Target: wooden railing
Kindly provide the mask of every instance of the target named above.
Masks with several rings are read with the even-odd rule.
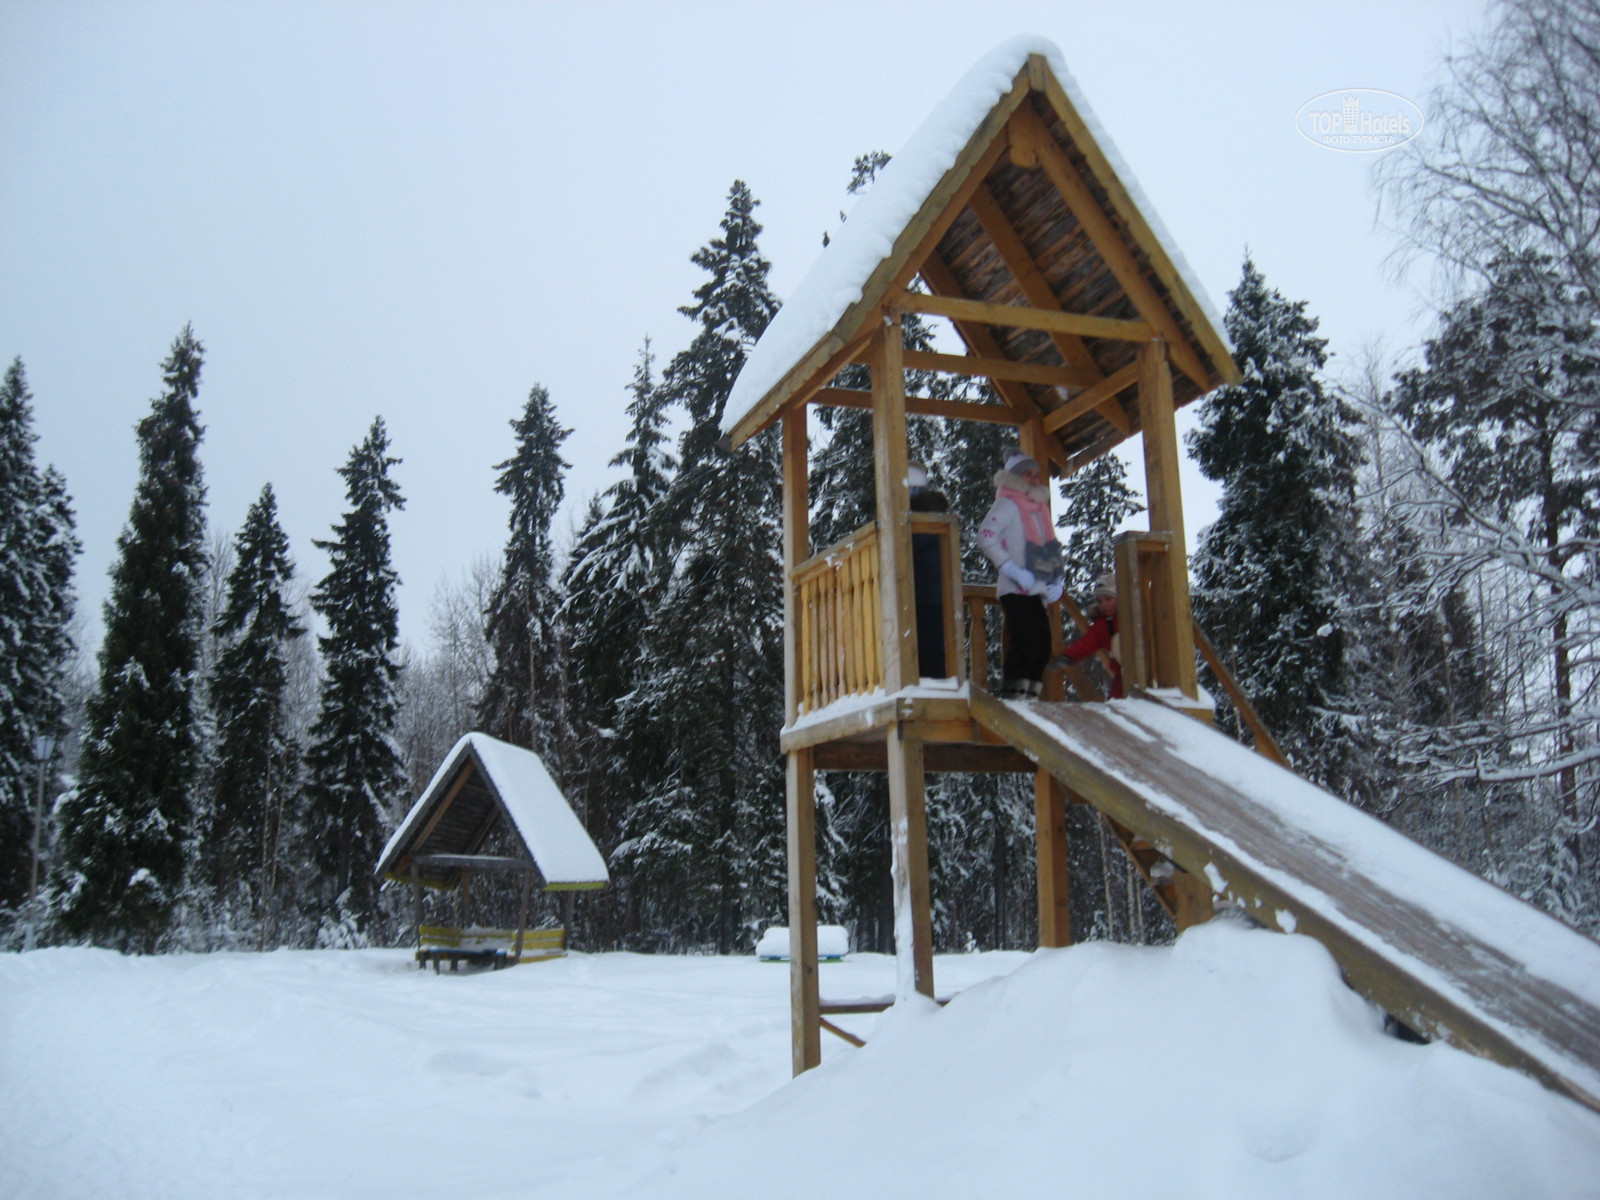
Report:
[[[869,692],[884,684],[880,639],[879,554],[877,524],[869,524],[839,543],[811,557],[794,570],[791,584],[796,590],[799,695],[801,711],[816,711],[847,695]]]
[[[800,564],[793,572],[791,584],[795,591],[799,707],[802,712],[813,712],[847,696],[868,693],[884,685],[881,596],[879,587],[880,551],[877,525],[873,522]],[[912,513],[908,524],[913,538],[935,537],[939,550],[939,605],[941,609],[944,675],[965,678],[956,614],[960,595],[959,528],[955,517],[946,514]]]

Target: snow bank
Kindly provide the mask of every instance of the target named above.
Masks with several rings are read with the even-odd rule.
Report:
[[[1345,988],[1319,944],[1219,921],[1159,950],[1093,944],[1061,951],[938,956],[939,993],[964,992],[942,1011],[920,1000],[885,1014],[834,1018],[870,1042],[863,1052],[825,1034],[821,1069],[789,1081],[789,973],[749,958],[582,955],[504,971],[436,975],[414,969],[404,949],[126,958],[99,950],[53,950],[0,957],[0,1197],[188,1200],[483,1197],[796,1197],[1185,1196],[1250,1200],[1299,1196],[1595,1197],[1600,1191],[1600,1119],[1521,1076],[1447,1047],[1404,1044],[1381,1035],[1376,1012]],[[823,997],[844,1000],[893,991],[894,960],[861,953],[818,968]]]
[[[1043,55],[1144,221],[1213,327],[1227,338],[1215,309],[1089,104],[1054,43],[1039,36],[1021,36],[996,46],[973,66],[882,170],[753,348],[729,395],[721,429],[728,434],[829,331],[859,298],[874,268],[891,253],[895,240],[920,209],[986,117],[1009,90],[1031,54]]]
[[[893,1011],[863,1052],[836,1059],[743,1114],[715,1125],[630,1196],[654,1198],[750,1195],[875,1200],[888,1196],[1216,1197],[1361,1196],[1579,1197],[1600,1194],[1600,1118],[1517,1074],[1443,1046],[1416,1046],[1384,1036],[1378,1013],[1341,984],[1335,964],[1318,943],[1221,921],[1186,934],[1173,949],[1141,949],[1102,944],[1042,953],[1011,976],[978,986],[940,1011],[927,1000]]]

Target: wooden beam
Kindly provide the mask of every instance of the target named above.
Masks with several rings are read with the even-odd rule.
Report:
[[[1053,433],[1090,410],[1098,410],[1103,415],[1108,407],[1115,407],[1122,419],[1122,424],[1111,423],[1119,434],[1126,435],[1131,432],[1131,425],[1115,396],[1137,381],[1139,373],[1138,363],[1134,362],[1072,397],[1060,407],[1047,413],[1043,418],[1043,427],[1047,433]]]
[[[899,300],[899,306],[907,310],[1004,328],[1024,328],[1053,333],[1137,342],[1146,342],[1154,335],[1146,322],[1106,318],[1065,312],[1057,305],[1054,309],[995,303],[963,298],[907,292]]]
[[[1072,944],[1069,898],[1068,845],[1065,821],[1065,799],[1063,789],[1042,766],[1035,773],[1036,861],[1038,916],[1038,946],[1043,947],[1064,947]]]
[[[1013,381],[995,380],[991,385],[1016,415],[1016,423],[1021,424],[1036,417],[1042,411],[1024,385]],[[955,328],[972,353],[988,357],[1004,357],[1001,347],[987,326],[980,323],[956,320]],[[949,266],[936,254],[931,254],[922,264],[921,275],[928,287],[936,294],[946,295],[959,294],[960,286]],[[1065,468],[1066,454],[1055,439],[1050,439],[1050,460]]]
[[[1221,331],[1217,329],[1176,268],[1167,251],[1133,201],[1068,96],[1041,56],[1030,56],[1029,71],[1033,91],[1042,95],[1060,120],[1118,213],[1122,216],[1136,242],[1145,250],[1148,258],[1179,309],[1186,315],[1202,347],[1218,370],[1224,383],[1237,384],[1242,377]],[[1036,137],[1039,131],[1049,135],[1042,121],[1035,121],[1029,133],[1020,133],[1020,123],[1014,121],[1010,128],[1013,140]],[[1037,147],[1031,148],[1037,162]]]
[[[1175,686],[1192,701],[1198,697],[1179,468],[1181,453],[1176,432],[1171,377],[1167,364],[1165,343],[1157,338],[1139,351],[1139,409],[1145,456],[1147,503],[1151,531],[1170,534],[1166,552],[1161,558],[1160,577],[1152,581],[1161,610],[1150,613],[1162,673],[1161,686]]]
[[[1112,222],[1095,200],[1089,188],[1032,109],[1025,106],[1015,116],[1019,124],[1034,123],[1040,168],[1044,170],[1145,322],[1149,324],[1154,333],[1171,341],[1173,360],[1203,393],[1211,388],[1210,375],[1188,343],[1177,322],[1143,274]]]
[[[1287,755],[1272,736],[1238,683],[1207,636],[1196,622],[1192,631],[1195,643],[1203,658],[1227,694],[1252,734],[1255,749],[1265,757],[1288,769],[1294,769]]]
[[[995,404],[939,400],[926,397],[907,396],[905,402],[906,414],[997,424],[1016,425],[1016,416],[1008,406]],[[844,407],[868,410],[872,407],[871,392],[863,389],[825,388],[813,394],[812,403],[825,406]]]
[[[1030,303],[1039,310],[1066,315],[1061,302],[989,189],[985,187],[978,190],[969,204],[998,252]],[[1080,337],[1058,330],[1050,330],[1051,339],[1068,364],[1092,370],[1097,383],[1105,374]],[[1112,393],[1104,396],[1097,403],[1105,420],[1120,431],[1129,432],[1132,424]],[[1116,322],[1115,324],[1146,328],[1142,322]],[[1106,324],[1103,319],[1090,317],[1102,329]],[[1035,125],[1016,127],[1033,129]]]
[[[816,919],[815,795],[812,750],[803,749],[787,754],[786,773],[786,811],[792,1063],[794,1076],[820,1064],[820,1025]]]
[[[1009,746],[991,743],[924,742],[924,773],[1017,774],[1033,774],[1036,764]],[[851,742],[840,741],[819,745],[813,750],[815,769],[822,770],[865,772],[887,771],[887,751],[885,741]]]
[[[784,562],[783,611],[784,615],[785,724],[792,724],[798,716],[800,694],[797,598],[793,571],[800,563],[810,558],[808,499],[808,451],[807,408],[802,405],[786,410],[782,418],[782,539]]]
[[[889,312],[873,345],[872,372],[873,394],[873,434],[878,532],[882,654],[885,691],[894,693],[919,679],[909,523],[908,461],[901,322],[897,311]]]
[[[895,904],[897,996],[905,998],[915,991],[931,998],[934,994],[931,921],[931,894],[929,882],[923,745],[908,725],[897,723],[889,728],[886,746],[890,805],[890,831]]]
[[[932,352],[904,351],[903,356],[904,365],[907,369],[934,371],[965,376],[1018,381],[1045,386],[1070,387],[1088,387],[1102,378],[1098,372],[1092,375],[1076,367],[1024,362],[1002,357],[991,357],[972,355],[955,355]]]

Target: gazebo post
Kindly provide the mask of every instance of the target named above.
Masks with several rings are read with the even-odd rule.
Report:
[[[908,459],[901,314],[889,308],[871,342],[872,403],[884,687],[890,695],[919,681],[909,519]],[[896,720],[887,729],[887,760],[896,918],[897,995],[903,997],[914,991],[934,996],[923,747],[921,736],[914,726]]]
[[[413,923],[415,928],[417,949],[420,953],[422,946],[422,890],[418,865],[413,859],[409,872],[412,896]],[[419,956],[418,963],[421,968],[424,964]]]
[[[514,949],[513,961],[520,961],[523,949],[530,908],[531,895],[533,884],[533,872],[530,870],[523,873],[523,883],[520,907],[519,924]]]
[[[815,783],[812,751],[809,747],[791,751],[786,755],[786,804],[792,1067],[795,1075],[820,1064],[820,1001],[816,931]],[[806,405],[792,407],[781,419],[783,516],[785,704],[786,724],[795,722],[799,711],[798,613],[792,571],[810,555],[807,463],[808,441]]]

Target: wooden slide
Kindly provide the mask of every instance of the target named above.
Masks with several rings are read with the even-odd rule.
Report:
[[[1240,904],[1263,924],[1317,938],[1334,954],[1350,984],[1411,1028],[1527,1072],[1600,1112],[1600,944],[1429,851],[1384,824],[1202,724],[1149,699],[1093,704],[1003,702],[975,689],[970,702],[975,720],[1031,758],[1068,789]]]

